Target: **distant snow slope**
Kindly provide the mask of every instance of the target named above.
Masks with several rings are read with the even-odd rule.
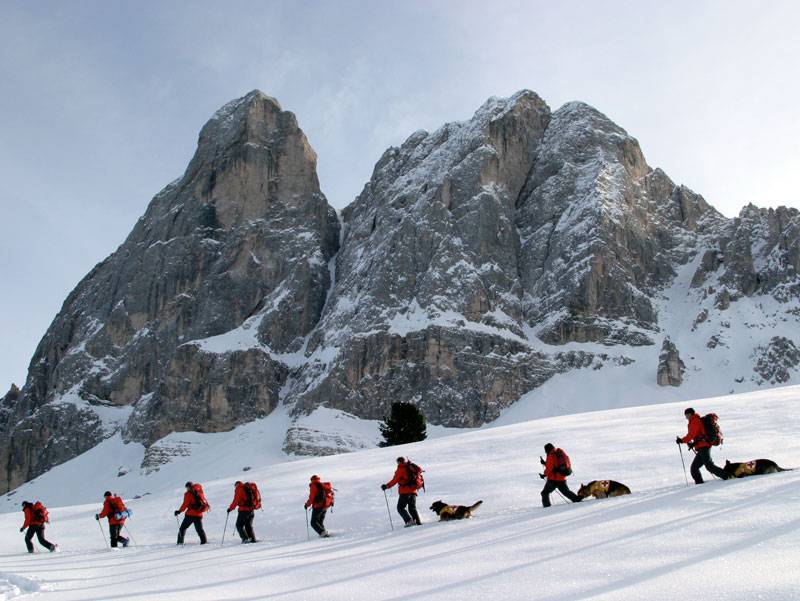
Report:
[[[684,406],[719,413],[726,443],[713,451],[717,462],[771,458],[784,467],[800,467],[800,387],[788,387],[720,398],[556,417],[442,437],[411,445],[266,465],[276,458],[256,442],[274,425],[265,422],[220,438],[224,444],[170,464],[163,471],[139,477],[153,494],[127,502],[135,513],[128,526],[138,545],[125,550],[109,551],[93,518],[105,489],[118,490],[115,479],[70,483],[58,470],[92,458],[101,472],[115,462],[105,453],[83,456],[47,473],[2,502],[0,521],[0,582],[17,583],[18,595],[40,588],[46,599],[91,601],[156,599],[237,600],[275,599],[290,600],[510,599],[568,601],[577,599],[643,601],[684,598],[795,600],[800,586],[798,535],[800,528],[800,471],[686,488],[674,436],[685,431]],[[541,509],[538,455],[547,441],[567,449],[576,472],[569,482],[574,489],[584,480],[613,478],[631,486],[632,496],[567,505],[554,494],[555,507]],[[391,532],[380,484],[390,478],[397,454],[408,455],[426,468],[427,491],[418,498],[424,527]],[[263,543],[242,547],[230,531],[222,548],[219,544],[234,480],[245,478],[258,481],[265,501],[254,526]],[[204,483],[212,509],[205,522],[212,544],[201,548],[190,530],[185,548],[176,548],[174,510],[180,501],[183,482],[216,473],[224,477]],[[338,490],[336,507],[326,520],[335,538],[307,542],[302,506],[312,472],[332,481]],[[39,498],[51,507],[47,537],[61,545],[61,554],[24,554],[18,501]],[[484,502],[473,520],[438,524],[427,508],[437,498],[454,503]],[[96,503],[55,507],[66,486],[82,500],[92,496]],[[396,528],[395,493],[389,499]]]

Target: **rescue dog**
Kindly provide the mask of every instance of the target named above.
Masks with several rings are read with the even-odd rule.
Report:
[[[576,494],[582,499],[593,496],[597,499],[631,494],[630,489],[625,485],[613,480],[594,480],[585,485],[583,483]]]
[[[482,504],[481,499],[469,507],[461,505],[450,505],[446,504],[440,500],[433,502],[429,509],[439,516],[439,521],[446,521],[458,519],[466,519],[471,517],[473,512]]]
[[[779,467],[774,461],[766,459],[759,459],[748,462],[731,462],[726,460],[723,470],[728,478],[738,478],[757,475],[769,474],[791,470]]]

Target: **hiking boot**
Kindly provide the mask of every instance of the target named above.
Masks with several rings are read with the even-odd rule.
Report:
[[[407,527],[412,527],[418,525],[412,520],[406,521],[404,527],[409,528]]]
[[[123,538],[122,540],[121,538],[122,547],[125,548],[129,546],[129,539],[125,538]]]
[[[50,549],[51,554],[52,553],[55,552],[59,552],[59,548],[57,544],[53,544]]]
[[[326,538],[330,537],[329,531],[325,530],[319,535],[322,538]]]

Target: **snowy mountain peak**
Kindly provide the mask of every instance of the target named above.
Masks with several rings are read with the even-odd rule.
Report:
[[[202,127],[197,151],[184,175],[157,195],[120,249],[95,268],[69,297],[36,351],[25,387],[0,402],[0,476],[9,489],[115,435],[147,447],[142,469],[155,470],[179,450],[170,433],[226,431],[269,415],[285,415],[278,441],[287,453],[317,455],[374,445],[374,424],[396,400],[416,403],[434,426],[476,427],[513,413],[520,397],[539,415],[721,393],[790,381],[797,376],[800,344],[791,338],[800,317],[800,221],[797,210],[746,208],[737,219],[725,219],[699,195],[648,166],[637,140],[594,108],[574,101],[553,112],[535,93],[524,90],[507,99],[489,98],[468,121],[448,123],[433,132],[419,131],[382,155],[361,194],[338,217],[319,188],[315,156],[294,115],[257,90],[224,106]]]

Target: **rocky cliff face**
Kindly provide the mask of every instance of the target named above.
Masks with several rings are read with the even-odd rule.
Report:
[[[82,452],[119,429],[127,438],[149,443],[174,430],[217,431],[267,414],[278,404],[278,394],[287,377],[287,367],[271,355],[298,350],[320,316],[330,282],[328,264],[338,249],[339,222],[318,186],[315,155],[292,113],[284,111],[276,101],[256,91],[223,107],[202,129],[196,152],[184,175],[157,195],[122,246],[88,274],[68,298],[34,354],[24,391],[3,399],[3,443],[0,447],[0,479],[11,488],[49,467]],[[249,333],[255,344],[217,354],[190,342],[210,339],[257,321]]]
[[[799,318],[800,218],[797,210],[745,208],[737,219],[725,219],[699,196],[648,166],[636,140],[591,106],[572,102],[553,112],[535,93],[523,91],[507,99],[491,99],[468,121],[447,124],[433,133],[419,131],[382,155],[362,193],[341,214],[342,225],[318,188],[314,154],[293,115],[257,91],[223,107],[201,131],[198,149],[185,174],[158,194],[123,245],[89,274],[69,297],[36,351],[24,389],[10,391],[0,404],[0,478],[10,488],[118,433],[149,445],[174,430],[220,431],[266,415],[281,403],[295,420],[286,435],[286,449],[301,454],[363,447],[359,440],[315,430],[304,420],[322,405],[363,418],[380,419],[394,400],[416,402],[435,425],[476,426],[492,421],[516,401],[550,381],[591,380],[593,374],[620,374],[642,386],[622,386],[620,396],[652,395],[653,373],[692,396],[719,394],[741,386],[790,381],[798,366],[796,346],[788,334]],[[669,337],[681,358],[661,357],[657,341]]]

